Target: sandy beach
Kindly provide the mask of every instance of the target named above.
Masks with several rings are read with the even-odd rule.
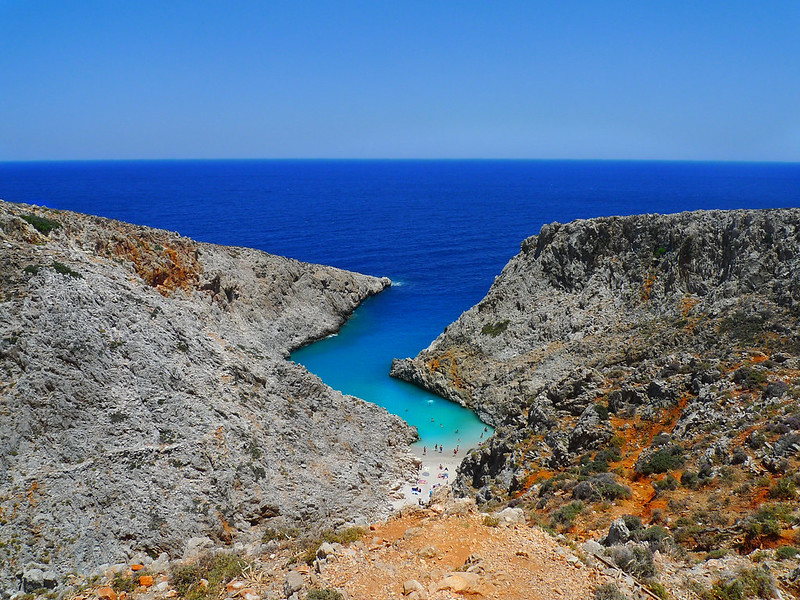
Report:
[[[404,484],[398,492],[403,496],[393,503],[394,508],[398,509],[409,504],[419,504],[420,500],[425,504],[428,500],[434,487],[449,485],[451,480],[455,477],[456,469],[465,456],[472,448],[458,447],[458,451],[454,453],[455,448],[444,447],[441,452],[437,449],[417,444],[412,444],[411,449],[414,454],[421,462],[416,482]]]

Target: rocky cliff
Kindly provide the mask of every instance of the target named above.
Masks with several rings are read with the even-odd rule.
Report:
[[[302,367],[286,360],[291,350],[337,330],[363,299],[384,289],[390,281],[274,256],[254,250],[199,243],[173,233],[67,212],[0,202],[0,585],[5,592],[53,584],[69,572],[126,560],[136,551],[180,557],[189,539],[196,544],[258,540],[265,529],[320,528],[387,514],[387,496],[416,468],[406,445],[416,435],[407,425],[381,408],[331,390]]]
[[[718,211],[592,219],[544,226],[539,234],[522,242],[521,252],[510,261],[481,302],[466,312],[416,358],[396,361],[391,373],[472,408],[497,428],[496,436],[465,459],[455,485],[461,493],[475,494],[480,502],[511,502],[552,517],[551,526],[568,529],[578,522],[588,529],[606,527],[619,506],[647,519],[652,514],[681,531],[681,543],[694,550],[729,543],[745,549],[766,543],[779,544],[792,540],[786,530],[798,515],[786,512],[770,531],[757,529],[760,517],[752,511],[765,501],[796,500],[800,441],[800,209],[754,211]]]

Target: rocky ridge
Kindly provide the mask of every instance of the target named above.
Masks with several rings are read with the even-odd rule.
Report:
[[[259,251],[194,242],[177,234],[64,211],[0,202],[0,525],[0,588],[5,594],[58,585],[69,572],[86,573],[100,564],[124,562],[137,552],[178,558],[190,546],[258,542],[265,530],[321,529],[388,515],[388,497],[416,468],[407,446],[416,434],[400,419],[373,405],[333,391],[303,368],[286,360],[292,350],[337,330],[361,301],[390,285],[390,281],[274,256]]]
[[[544,226],[539,234],[524,241],[482,301],[466,312],[416,358],[395,361],[391,373],[471,408],[498,429],[492,439],[464,459],[454,484],[458,493],[475,496],[479,503],[508,503],[525,508],[535,521],[582,538],[601,536],[615,519],[626,515],[649,521],[685,552],[734,551],[741,554],[800,543],[793,530],[800,522],[798,504],[800,429],[800,209],[716,211],[592,219]],[[642,544],[640,539],[606,540],[609,546]]]

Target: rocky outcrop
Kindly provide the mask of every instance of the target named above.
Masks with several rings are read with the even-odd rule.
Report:
[[[800,424],[793,420],[791,404],[800,394],[797,370],[800,366],[800,209],[751,211],[717,211],[591,219],[543,226],[539,235],[526,239],[481,302],[467,311],[416,358],[395,361],[391,373],[474,409],[484,420],[498,427],[495,438],[466,458],[455,485],[463,493],[478,493],[481,501],[499,496],[525,498],[538,471],[590,465],[596,452],[616,448],[601,459],[605,467],[654,443],[651,454],[659,461],[646,476],[683,466],[678,456],[658,453],[657,435],[664,432],[679,447],[698,455],[684,466],[700,471],[707,465],[780,462],[773,450],[790,444],[741,449],[741,439],[760,423],[762,428],[779,407],[788,406],[782,433],[789,436]],[[777,437],[765,431],[767,441]]]
[[[331,390],[300,366],[286,360],[292,350],[337,330],[361,301],[385,288],[390,281],[274,256],[259,251],[199,243],[171,233],[94,217],[0,202],[0,587],[7,592],[20,589],[26,573],[42,572],[61,580],[66,573],[124,561],[136,551],[180,557],[191,538],[211,538],[216,544],[259,539],[265,529],[321,528],[388,514],[388,494],[416,470],[406,444],[416,435],[404,422],[376,406]]]

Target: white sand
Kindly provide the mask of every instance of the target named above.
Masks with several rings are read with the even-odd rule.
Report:
[[[421,498],[423,503],[427,503],[432,489],[438,485],[448,485],[455,476],[457,467],[471,448],[465,448],[459,447],[458,452],[454,454],[454,448],[444,448],[443,452],[434,451],[433,447],[427,447],[423,455],[423,446],[418,444],[412,444],[411,449],[415,456],[422,462],[418,472],[418,478],[416,482],[403,485],[399,492],[403,497],[393,502],[394,509],[399,509],[409,504],[418,504]],[[421,493],[417,494],[411,491],[413,486],[421,489]]]

